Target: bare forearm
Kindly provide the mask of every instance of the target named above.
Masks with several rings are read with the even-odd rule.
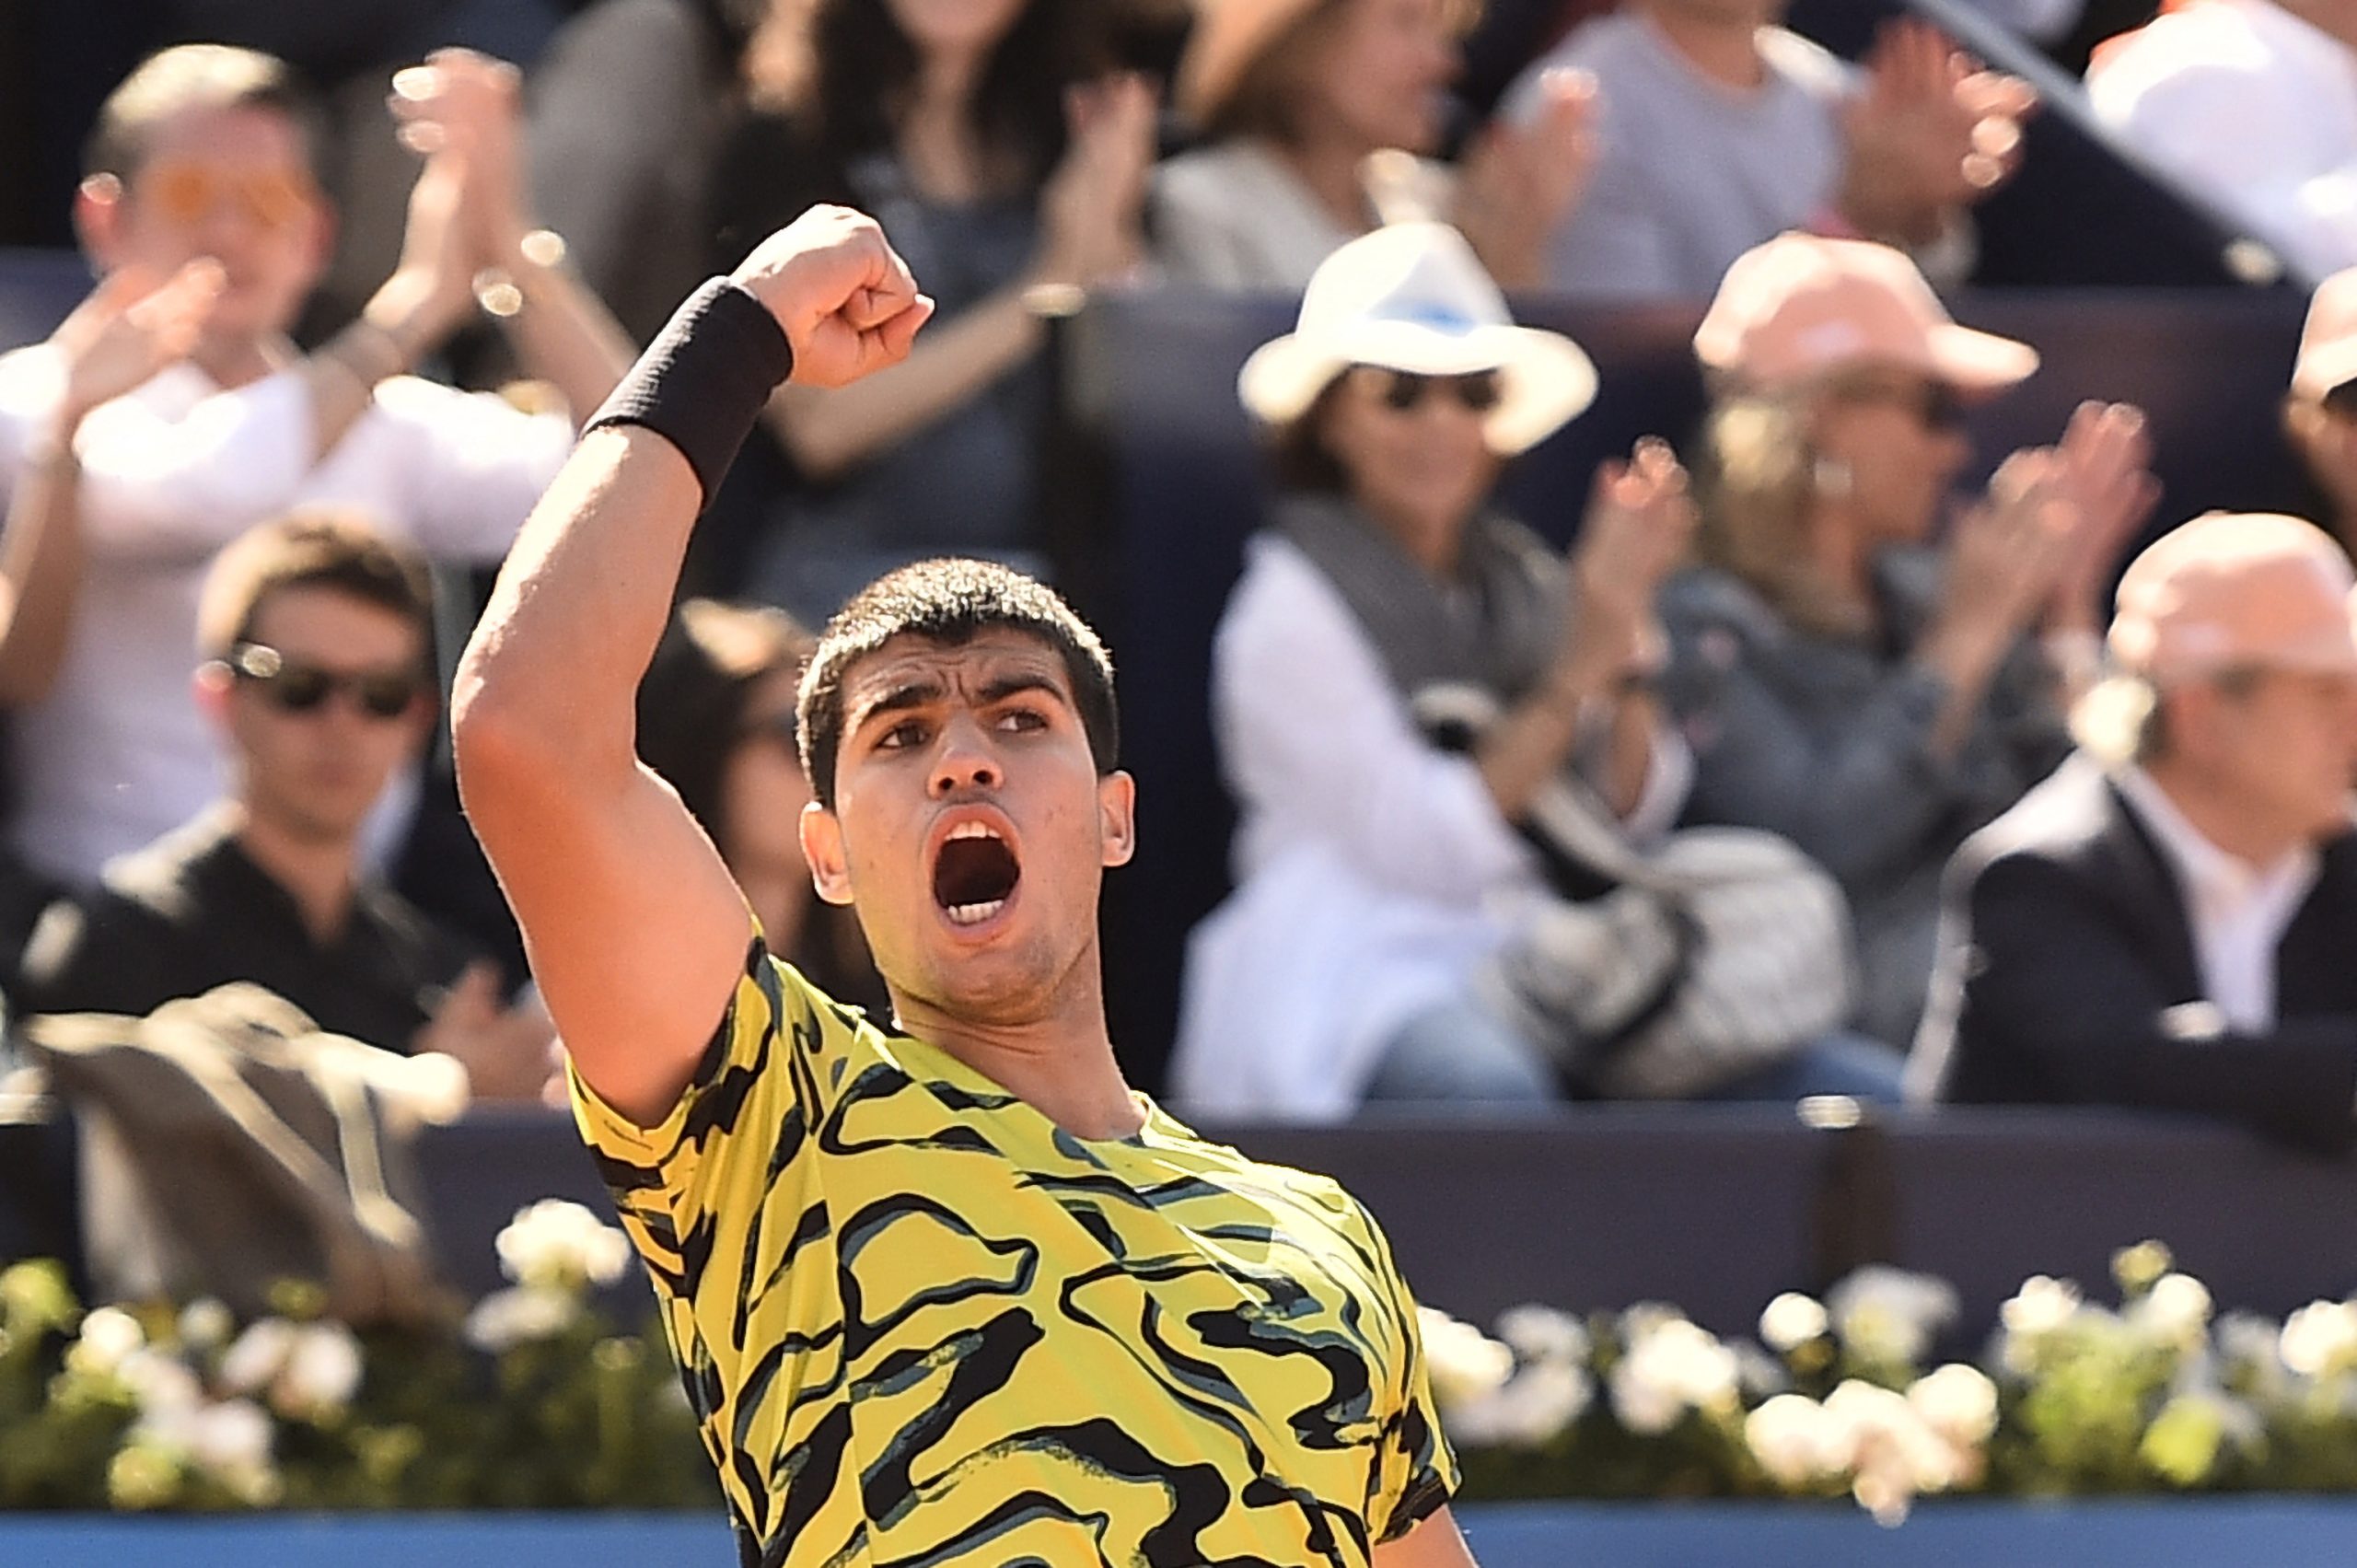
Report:
[[[13,494],[0,547],[0,705],[12,707],[38,701],[48,694],[64,657],[81,568],[82,544],[77,513],[79,475],[71,443],[79,419],[68,411],[52,421],[35,439]]]
[[[589,419],[630,366],[637,351],[596,294],[563,265],[538,265],[523,254],[521,244],[507,270],[519,294],[520,308],[501,321],[525,371],[552,385],[566,402],[576,423]]]
[[[641,426],[601,428],[586,436],[527,522],[501,573],[488,608],[460,663],[453,709],[463,752],[470,729],[528,743],[538,756],[566,758],[568,767],[632,768],[634,693],[667,621],[701,494],[695,474],[675,446]]]
[[[411,370],[438,345],[458,322],[458,308],[428,282],[409,273],[396,273],[372,296],[360,318],[304,360],[299,368],[313,413],[315,461],[331,452],[368,407],[377,383]]]
[[[1602,672],[1581,664],[1561,667],[1501,718],[1477,749],[1476,759],[1482,779],[1502,815],[1509,821],[1521,821],[1540,787],[1558,772],[1578,738],[1583,712],[1604,689]]]
[[[1628,819],[1643,800],[1654,766],[1654,746],[1659,728],[1659,705],[1650,694],[1631,691],[1614,704],[1608,725],[1601,780],[1609,807],[1617,818]]]
[[[1017,290],[1009,289],[930,331],[906,362],[850,387],[821,395],[807,388],[784,387],[770,401],[767,423],[804,470],[816,478],[829,478],[895,444],[953,410],[1028,359],[1044,342],[1044,327]]]

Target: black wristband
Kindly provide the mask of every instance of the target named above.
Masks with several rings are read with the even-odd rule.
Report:
[[[714,278],[687,299],[584,428],[584,433],[612,424],[638,424],[666,438],[687,459],[708,504],[773,389],[790,376],[794,363],[791,343],[772,315],[748,292],[724,278]]]

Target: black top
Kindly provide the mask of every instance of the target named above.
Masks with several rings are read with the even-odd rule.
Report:
[[[2345,835],[2323,846],[2317,881],[2285,929],[2276,953],[2278,1022],[2262,1036],[2234,1032],[2202,1002],[2203,990],[2185,896],[2173,869],[2132,808],[2098,766],[2078,757],[1965,844],[1951,867],[1931,1004],[1909,1068],[1910,1098],[1980,1103],[2107,1104],[2185,1111],[2235,1121],[2270,1136],[2323,1150],[2347,1149],[2357,1128],[2357,836]]]
[[[142,1016],[164,1003],[238,980],[259,983],[301,1008],[322,1028],[404,1053],[470,955],[460,943],[389,888],[364,881],[341,936],[325,947],[313,942],[292,895],[242,851],[221,815],[210,813],[110,867],[99,891],[56,903],[44,914],[25,958],[23,1010],[29,1013],[98,1011]]]

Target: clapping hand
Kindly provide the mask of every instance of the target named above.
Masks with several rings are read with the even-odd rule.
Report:
[[[479,960],[468,968],[444,995],[432,1018],[413,1041],[414,1053],[441,1052],[459,1062],[467,1071],[471,1096],[478,1100],[543,1101],[559,1062],[555,1028],[545,1007],[534,994],[511,1006],[502,1004],[496,966]]]
[[[2055,452],[2060,487],[2078,514],[2074,534],[2045,613],[2049,630],[2093,633],[2107,620],[2103,598],[2111,574],[2151,517],[2160,498],[2161,485],[2148,468],[2153,449],[2142,411],[2131,405],[2088,401],[2077,407]]]
[[[426,157],[429,172],[439,161],[447,167],[458,183],[458,217],[470,271],[508,264],[529,224],[523,192],[521,75],[513,64],[469,50],[453,48],[435,51],[424,64],[397,72],[388,102],[405,145]]]
[[[62,359],[66,378],[58,413],[69,429],[93,408],[133,391],[168,366],[185,358],[193,349],[222,291],[226,276],[218,261],[206,257],[186,263],[157,287],[149,275],[128,268],[110,273],[52,334],[49,343]]]
[[[1867,60],[1867,81],[1842,119],[1847,157],[1839,203],[1845,215],[1868,236],[1917,245],[1936,238],[1949,213],[1984,198],[2008,179],[2019,162],[2020,123],[2036,108],[2036,92],[2019,79],[1985,70],[1929,23],[1907,18],[1884,27]]]
[[[1534,113],[1516,123],[1500,120],[1485,132],[1467,156],[1457,191],[1456,217],[1494,276],[1506,287],[1536,287],[1546,282],[1545,246],[1581,197],[1596,164],[1597,84],[1591,72],[1560,66],[1545,71],[1538,83],[1539,102]]]
[[[1563,662],[1604,668],[1609,679],[1646,671],[1659,664],[1664,647],[1655,600],[1663,581],[1687,556],[1697,522],[1686,472],[1666,442],[1651,437],[1639,441],[1629,461],[1608,460],[1598,467],[1582,529],[1571,559],[1572,602]]]
[[[1138,219],[1155,152],[1155,101],[1153,90],[1137,74],[1122,74],[1072,87],[1067,93],[1068,146],[1041,195],[1042,247],[1032,274],[1036,284],[1086,287],[1121,277],[1135,269],[1143,256]]]

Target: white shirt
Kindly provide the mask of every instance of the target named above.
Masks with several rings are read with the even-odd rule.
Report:
[[[249,528],[302,507],[345,507],[438,557],[495,562],[570,449],[573,430],[558,414],[526,415],[493,394],[470,394],[407,377],[382,383],[369,407],[323,460],[312,462],[313,424],[307,390],[292,369],[228,391],[184,363],[87,416],[76,436],[85,565],[64,667],[50,697],[16,715],[17,846],[33,866],[73,884],[91,884],[110,858],[139,848],[194,816],[225,793],[221,749],[192,699],[198,598],[214,555]],[[45,345],[0,355],[0,495],[12,485],[32,430],[59,394],[59,366]]]
[[[1177,1099],[1228,1116],[1334,1121],[1351,1114],[1385,1044],[1414,1015],[1459,993],[1477,964],[1508,937],[1532,900],[1547,896],[1535,854],[1498,810],[1473,761],[1426,743],[1349,604],[1310,560],[1283,537],[1262,533],[1248,544],[1247,568],[1222,617],[1213,649],[1213,697],[1222,761],[1242,811],[1234,854],[1239,888],[1192,935],[1173,1072]],[[1666,830],[1682,807],[1691,777],[1691,755],[1668,733],[1657,736],[1643,796],[1625,825],[1640,837]]]
[[[2321,861],[2314,846],[2300,846],[2263,870],[2215,845],[2190,821],[2150,774],[2131,766],[2117,774],[2117,784],[2169,860],[2184,897],[2206,1001],[2216,1008],[2230,1029],[2253,1036],[2271,1032],[2277,1021],[2277,955],[2284,932],[2316,885]]]
[[[2101,54],[2086,78],[2091,106],[2097,118],[2281,250],[2291,263],[2317,278],[2357,262],[2357,52],[2267,0],[2201,0],[2163,17]]]

